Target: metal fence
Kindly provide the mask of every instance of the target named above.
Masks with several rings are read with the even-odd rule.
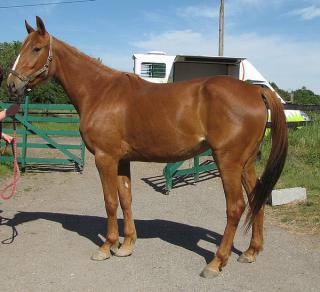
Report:
[[[4,122],[3,132],[12,135],[13,131],[12,124],[14,119],[17,124],[17,131],[18,161],[23,171],[29,165],[40,164],[73,165],[81,172],[84,166],[85,147],[80,135],[79,130],[64,130],[66,123],[78,124],[80,120],[73,105],[65,104],[35,104],[29,103],[29,98],[25,97],[25,102],[21,104],[19,114],[16,114],[15,117],[7,117]],[[47,155],[32,157],[28,155],[31,149],[47,149]],[[3,155],[0,158],[0,162],[12,161],[14,157]],[[10,104],[0,102],[0,109],[8,108]],[[47,123],[54,124],[52,131],[44,127]],[[67,137],[76,137],[77,142],[67,142]],[[60,155],[49,155],[50,150],[56,150]],[[0,146],[4,147],[4,141],[2,141]]]

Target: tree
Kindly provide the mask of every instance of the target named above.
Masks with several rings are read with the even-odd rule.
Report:
[[[30,92],[27,94],[30,96],[31,102],[36,103],[68,103],[69,99],[61,85],[57,82],[50,79],[49,81],[36,87]],[[9,71],[17,57],[19,53],[21,45],[21,42],[17,41],[14,41],[10,43],[5,42],[0,44],[0,65],[4,72],[4,79],[6,79],[8,75]],[[0,89],[0,99],[3,101],[10,101],[5,82],[4,81]]]
[[[3,74],[4,80],[7,78],[9,67],[10,69],[15,59],[19,52],[21,44],[20,42],[15,41],[11,43],[4,42],[6,43],[0,43],[0,65],[3,70]],[[5,82],[4,81],[0,89],[0,99],[4,101],[8,101],[8,96]]]
[[[275,90],[285,101],[289,101],[291,100],[291,96],[289,92],[285,90],[279,88],[275,82],[271,82],[271,85]]]
[[[279,94],[285,101],[291,101],[291,94],[293,94],[293,99],[295,104],[320,104],[320,95],[315,94],[314,92],[308,89],[304,86],[300,89],[295,90],[291,93],[278,87],[275,82],[271,82],[271,85]]]
[[[303,86],[302,88],[294,91],[294,102],[300,104],[320,104],[320,95],[316,95],[313,91],[309,90],[305,87]]]

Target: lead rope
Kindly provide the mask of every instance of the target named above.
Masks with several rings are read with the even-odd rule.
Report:
[[[13,136],[12,144],[13,160],[13,179],[11,183],[4,188],[5,189],[0,190],[0,198],[4,200],[8,200],[13,197],[14,194],[16,190],[18,179],[19,181],[20,176],[20,172],[18,163],[17,158],[17,140],[16,127],[16,123],[14,119],[13,124],[13,131],[14,129]],[[6,197],[5,193],[6,194],[10,188],[12,188],[10,193]]]

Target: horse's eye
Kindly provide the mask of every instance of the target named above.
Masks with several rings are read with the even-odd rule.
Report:
[[[33,50],[33,52],[38,52],[42,49],[38,47],[34,47]]]

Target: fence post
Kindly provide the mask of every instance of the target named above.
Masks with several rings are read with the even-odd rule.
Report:
[[[200,156],[195,156],[194,159],[194,167],[193,169],[194,173],[193,172],[194,176],[194,183],[197,183],[199,180],[200,164]]]
[[[81,167],[81,171],[83,170],[85,161],[85,145],[83,140],[81,137],[81,159],[82,163]]]
[[[24,173],[26,166],[27,144],[28,132],[27,126],[24,126],[24,130],[22,136],[22,152],[21,159],[22,161],[21,168]],[[25,97],[24,110],[24,114],[23,116],[25,121],[29,120],[28,119],[29,101],[29,97],[27,96]]]

